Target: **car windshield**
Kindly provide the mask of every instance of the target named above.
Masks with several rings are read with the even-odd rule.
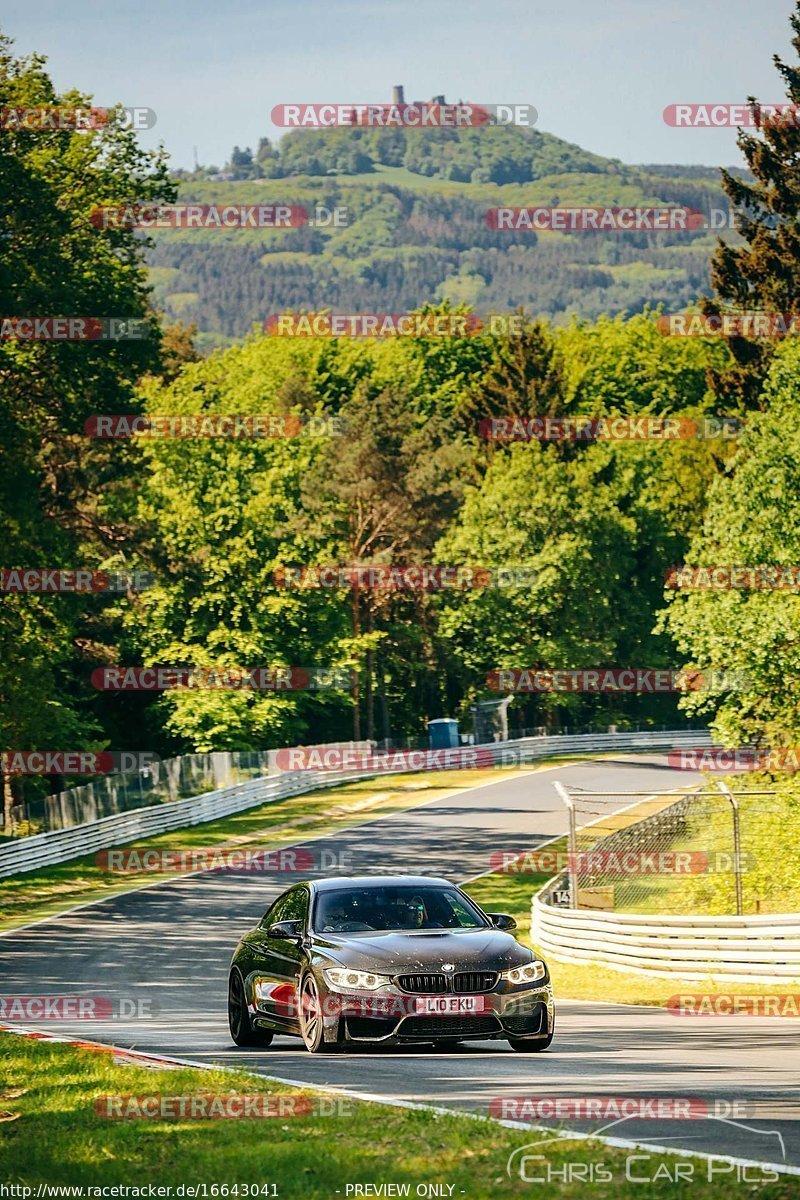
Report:
[[[488,927],[488,922],[470,902],[454,888],[409,885],[376,886],[321,891],[317,898],[314,925],[317,932],[333,932],[342,933],[376,931],[398,931],[424,929],[472,929]]]

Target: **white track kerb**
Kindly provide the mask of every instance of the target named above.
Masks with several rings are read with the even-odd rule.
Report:
[[[513,1129],[538,1131],[549,1134],[551,1140],[598,1142],[613,1147],[642,1150],[683,1158],[695,1158],[745,1167],[761,1168],[767,1165],[773,1170],[782,1174],[800,1176],[800,1168],[782,1163],[766,1163],[755,1160],[688,1150],[647,1142],[637,1141],[600,1134],[592,1135],[566,1130],[557,1130],[533,1123],[497,1118],[487,1114],[381,1096],[340,1087],[311,1085],[306,1081],[257,1072],[257,1078],[336,1096],[343,1096],[363,1102],[411,1110],[431,1112],[439,1116],[488,1122]],[[167,1069],[178,1067],[223,1071],[240,1076],[254,1073],[216,1063],[211,1063],[179,1057],[157,1055],[104,1043],[75,1039],[14,1026],[0,1025],[0,1033],[8,1033],[40,1040],[70,1044],[87,1050],[109,1053],[127,1062],[145,1067]]]

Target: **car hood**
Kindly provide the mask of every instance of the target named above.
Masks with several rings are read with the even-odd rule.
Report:
[[[343,965],[384,974],[396,974],[402,972],[438,972],[445,962],[453,964],[456,971],[481,969],[498,971],[529,962],[533,952],[523,947],[508,933],[493,929],[453,931],[443,930],[419,931],[399,931],[353,934],[314,934],[313,947],[319,953]]]

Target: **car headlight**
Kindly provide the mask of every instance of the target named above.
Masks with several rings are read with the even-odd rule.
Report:
[[[365,972],[346,968],[328,968],[323,971],[326,982],[334,988],[361,989],[370,991],[389,986],[392,980],[388,977],[369,972]]]
[[[544,962],[540,960],[535,960],[529,963],[502,973],[501,978],[511,983],[517,984],[526,983],[531,983],[544,978],[546,974],[546,968]]]

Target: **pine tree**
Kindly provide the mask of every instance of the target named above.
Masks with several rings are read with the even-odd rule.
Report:
[[[702,306],[706,314],[732,310],[789,313],[800,311],[800,87],[800,65],[788,65],[776,54],[773,60],[786,86],[790,108],[781,115],[763,111],[755,97],[747,97],[757,132],[740,129],[737,141],[753,178],[741,178],[722,170],[722,186],[736,214],[736,228],[744,244],[729,244],[720,239],[712,264],[711,280],[718,299],[707,299]],[[735,336],[729,343],[735,365],[720,372],[711,372],[711,383],[720,399],[754,407],[774,348],[768,341],[753,341]],[[800,59],[800,0],[796,0],[795,10],[790,19],[794,35],[791,42]]]
[[[564,402],[564,383],[562,366],[556,350],[555,340],[547,325],[541,321],[526,321],[519,335],[511,335],[495,339],[495,353],[478,393],[465,398],[459,411],[459,417],[466,427],[474,427],[477,422],[488,417],[504,416],[533,417],[552,415],[562,411]],[[520,309],[515,316],[524,316]]]

